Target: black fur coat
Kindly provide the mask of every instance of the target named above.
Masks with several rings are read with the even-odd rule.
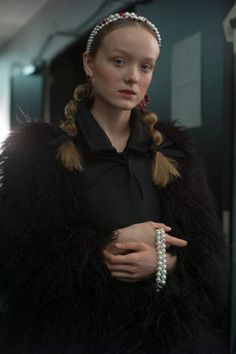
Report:
[[[1,157],[0,232],[0,299],[1,303],[0,354],[90,354],[94,353],[111,354],[226,354],[223,331],[225,291],[225,247],[213,200],[207,184],[202,163],[184,131],[171,124],[158,122],[158,128],[173,144],[174,149],[182,153],[184,157],[179,157],[181,176],[160,191],[162,213],[165,223],[173,226],[173,233],[188,240],[188,247],[178,250],[178,261],[175,270],[169,275],[166,287],[156,294],[154,279],[149,279],[134,283],[119,282],[111,277],[104,263],[101,251],[112,238],[112,231],[100,225],[92,213],[84,191],[83,173],[67,171],[56,158],[56,143],[66,138],[61,131],[45,123],[28,123],[7,139]]]

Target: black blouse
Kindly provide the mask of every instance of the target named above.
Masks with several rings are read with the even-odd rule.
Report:
[[[151,171],[152,159],[150,149],[151,142],[145,124],[141,121],[138,110],[133,110],[131,116],[131,133],[126,147],[123,152],[118,153],[113,146],[105,133],[86,106],[82,104],[79,109],[76,119],[78,130],[78,140],[77,145],[82,156],[84,169],[85,181],[87,187],[88,197],[95,212],[101,223],[115,229],[125,227],[132,224],[148,221],[160,221],[160,211],[158,191],[152,181]]]

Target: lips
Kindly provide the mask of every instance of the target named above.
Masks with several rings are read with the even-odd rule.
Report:
[[[124,89],[126,90],[119,90],[120,93],[123,93],[129,95],[136,95],[136,92],[132,90]]]

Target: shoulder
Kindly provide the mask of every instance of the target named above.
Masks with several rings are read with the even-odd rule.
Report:
[[[162,133],[164,139],[163,144],[165,144],[165,142],[169,142],[169,148],[179,152],[181,152],[175,156],[178,157],[182,157],[181,161],[187,164],[191,163],[193,161],[198,164],[202,162],[201,149],[194,140],[187,128],[176,121],[161,121],[161,120],[156,123],[155,128]]]
[[[7,138],[3,143],[1,147],[1,159],[14,155],[16,157],[22,157],[31,156],[42,150],[52,150],[52,147],[56,147],[62,142],[68,140],[69,138],[60,128],[44,122],[30,122],[24,124],[13,130]]]
[[[206,173],[206,168],[201,151],[200,147],[193,139],[188,129],[182,125],[175,121],[174,122],[158,121],[155,126],[155,130],[156,129],[162,133],[164,140],[162,144],[164,148],[163,148],[161,152],[168,157],[173,158],[178,164],[181,175],[182,176],[181,181],[184,182],[193,180],[193,178],[202,176],[202,179],[205,179]]]
[[[176,121],[161,121],[161,120],[156,123],[155,128],[156,129],[160,131],[164,137],[164,140],[168,140],[172,142],[175,146],[179,148],[179,149],[187,152],[188,151],[194,147],[194,144],[191,136],[187,128]]]
[[[29,145],[36,146],[48,142],[61,134],[59,128],[55,127],[49,123],[41,122],[30,122],[24,124],[13,130],[12,130],[10,134],[3,144],[3,149],[10,146],[15,147],[21,147]]]
[[[41,122],[30,122],[22,125],[10,133],[8,137],[1,146],[0,161],[0,178],[3,184],[8,184],[10,180],[16,178],[19,184],[25,179],[31,181],[35,180],[37,174],[42,174],[44,170],[50,171],[55,174],[59,167],[61,169],[61,164],[58,158],[58,146],[64,141],[68,140],[70,138],[62,132],[59,128],[47,123]]]

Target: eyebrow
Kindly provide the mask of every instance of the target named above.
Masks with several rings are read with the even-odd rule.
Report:
[[[113,49],[112,51],[111,49],[111,53],[118,52],[122,53],[130,57],[133,55],[131,54],[127,51],[123,49]],[[142,59],[145,60],[155,62],[156,60],[155,58],[151,57],[146,57]]]

